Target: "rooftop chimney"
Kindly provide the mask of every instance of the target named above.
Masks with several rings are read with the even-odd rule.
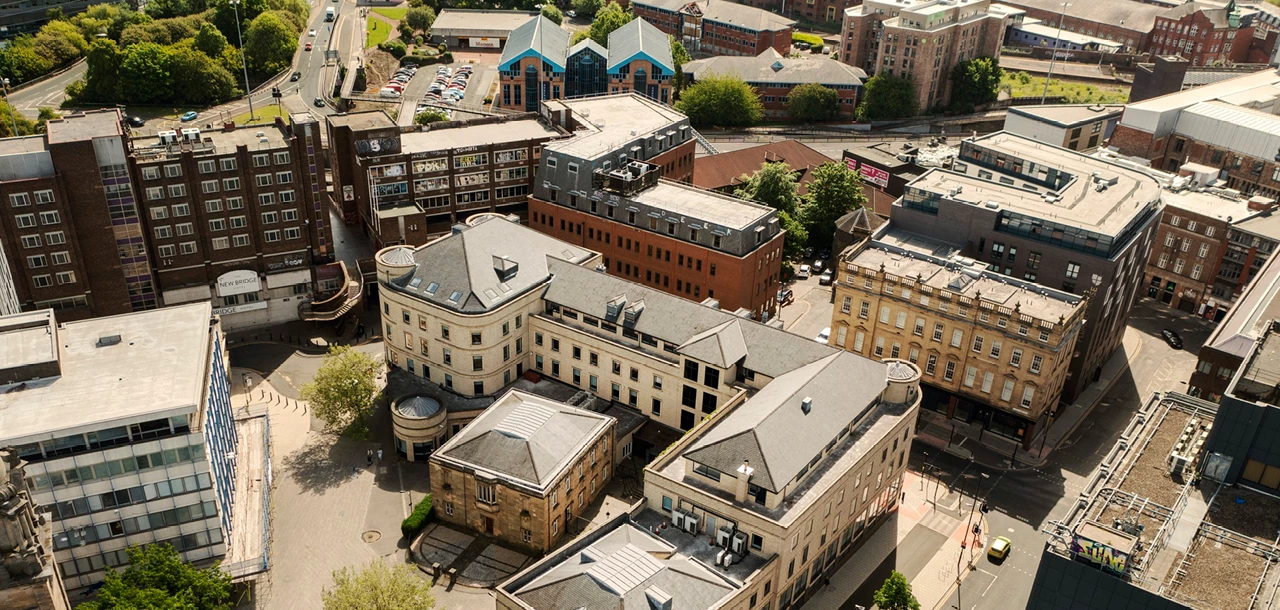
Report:
[[[749,460],[744,460],[743,464],[737,471],[737,477],[735,485],[735,501],[741,503],[745,503],[749,492],[750,478],[754,470],[749,465]]]

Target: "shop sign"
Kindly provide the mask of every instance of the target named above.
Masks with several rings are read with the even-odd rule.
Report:
[[[235,270],[220,275],[217,279],[217,296],[229,296],[257,292],[261,289],[261,282],[256,271],[250,270]]]

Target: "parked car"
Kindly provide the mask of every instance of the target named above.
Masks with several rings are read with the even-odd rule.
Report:
[[[830,286],[833,282],[833,273],[831,269],[826,269],[819,278],[819,284],[822,286]]]
[[[198,117],[198,113],[195,111],[189,111],[180,115],[180,122],[188,122],[196,120]]]
[[[988,556],[992,559],[998,561],[1004,560],[1008,555],[1011,549],[1011,540],[1003,536],[999,536],[994,539],[991,544],[988,551]]]
[[[379,92],[379,96],[389,98],[397,98],[401,97],[401,93],[393,89],[386,88],[382,88]]]
[[[291,74],[290,78],[290,82],[295,82],[301,79],[301,72],[296,71]]]
[[[577,13],[573,10],[569,10],[564,14],[570,18],[575,18],[577,17]]]
[[[820,343],[827,344],[829,340],[831,330],[829,326],[820,331],[818,335],[815,337],[815,341]]]
[[[829,249],[823,249],[819,254],[819,258],[826,260],[830,259],[832,255],[832,251]]]
[[[134,116],[128,117],[127,121],[128,125],[132,127],[141,127],[145,125],[145,119],[139,116]]]
[[[824,267],[824,263],[822,259],[818,259],[814,261],[812,266],[815,271],[821,271]]]
[[[779,290],[776,297],[777,302],[783,306],[791,304],[794,300],[794,293],[792,289],[786,288]]]
[[[798,269],[796,273],[796,277],[800,279],[805,279],[809,278],[811,273],[809,265],[801,265]]]
[[[1161,334],[1165,341],[1174,349],[1182,349],[1183,345],[1183,342],[1179,334],[1172,330],[1166,328],[1161,331]]]

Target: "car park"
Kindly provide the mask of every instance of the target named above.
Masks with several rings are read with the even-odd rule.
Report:
[[[815,337],[815,341],[824,344],[828,343],[831,331],[830,327],[826,327],[820,331],[818,335]]]
[[[195,111],[189,111],[180,115],[180,122],[188,122],[196,120],[198,117],[198,113]]]
[[[796,273],[796,277],[800,279],[805,279],[810,278],[811,270],[809,265],[801,265],[798,269]]]

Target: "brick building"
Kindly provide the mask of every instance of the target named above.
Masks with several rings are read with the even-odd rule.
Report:
[[[1188,381],[1188,394],[1217,403],[1227,391],[1249,352],[1272,325],[1272,321],[1280,318],[1280,263],[1276,262],[1280,257],[1274,257],[1262,267],[1256,278],[1245,287],[1229,310],[1222,316],[1197,355],[1197,364]]]
[[[692,184],[699,188],[731,194],[745,182],[741,179],[759,170],[766,163],[785,163],[796,173],[797,192],[802,195],[808,192],[808,187],[813,181],[813,169],[833,161],[829,157],[797,140],[783,140],[776,142],[700,157],[694,167]]]
[[[792,89],[800,84],[815,83],[834,90],[838,93],[839,116],[846,120],[852,117],[861,94],[863,83],[867,76],[862,69],[835,61],[826,56],[805,55],[801,57],[785,57],[770,47],[756,57],[732,56],[717,56],[688,62],[682,68],[685,75],[693,82],[712,75],[736,76],[748,83],[761,98],[765,116],[771,118],[788,118],[788,98]]]
[[[319,125],[308,119],[262,127],[226,130],[189,128],[145,137],[126,137],[118,109],[78,113],[50,122],[46,135],[0,140],[0,194],[7,202],[0,220],[9,267],[23,308],[53,308],[65,319],[118,314],[198,300],[211,300],[228,328],[295,319],[306,296],[315,290],[311,267],[334,259],[327,209],[321,204],[325,175],[311,170],[319,165]]]
[[[713,299],[726,311],[745,310],[757,319],[775,315],[784,235],[774,209],[680,183],[691,180],[694,142],[686,117],[651,100],[632,95],[547,102],[546,109],[553,117],[562,114],[575,123],[575,137],[546,145],[529,206],[531,228],[601,253],[608,272],[695,301]]]
[[[392,244],[421,244],[449,231],[449,227],[476,214],[493,212],[526,216],[527,197],[544,143],[568,135],[534,114],[520,114],[435,124],[428,129],[420,127],[403,132],[384,111],[372,111],[327,117],[336,196],[348,224],[360,222],[364,233],[379,247]]]
[[[894,202],[905,194],[905,186],[928,170],[916,163],[921,149],[914,144],[890,142],[879,142],[871,145],[857,145],[844,151],[841,157],[846,166],[861,173],[863,181],[863,189],[872,210],[881,217],[888,218]]]
[[[737,55],[756,56],[769,47],[784,55],[791,50],[792,27],[796,22],[766,10],[730,1],[696,0],[631,0],[630,7],[636,16],[652,24],[664,33],[677,37],[690,53],[701,52],[716,55]]]
[[[1159,55],[1178,55],[1189,61],[1191,66],[1201,66],[1213,63],[1244,63],[1254,61],[1250,57],[1255,30],[1249,17],[1242,18],[1241,10],[1236,5],[1234,0],[1229,0],[1225,7],[1192,1],[1179,5],[1160,15],[1156,20],[1144,51]],[[1270,49],[1260,48],[1258,60],[1265,62],[1270,58]]]
[[[1056,30],[1061,20],[1063,31],[1083,34],[1116,42],[1120,45],[1123,52],[1136,52],[1146,49],[1148,36],[1154,27],[1157,18],[1170,10],[1171,5],[1137,0],[1079,0],[1071,3],[1064,14],[1061,0],[1002,0],[1000,3],[1026,11],[1026,16],[1040,21],[1042,25]]]
[[[609,34],[607,50],[588,38],[570,47],[569,32],[540,15],[513,31],[498,65],[500,88],[498,107],[517,111],[538,112],[540,101],[610,93],[635,92],[666,104],[671,101],[675,69],[668,36],[644,20],[636,19]]]
[[[999,57],[1005,29],[1004,13],[989,11],[990,0],[973,0],[955,3],[945,0],[907,0],[903,2],[870,0],[844,11],[840,61],[861,68],[868,74],[886,74],[911,78],[914,82],[919,109],[923,110],[950,103],[950,71],[958,63],[978,57]]]

